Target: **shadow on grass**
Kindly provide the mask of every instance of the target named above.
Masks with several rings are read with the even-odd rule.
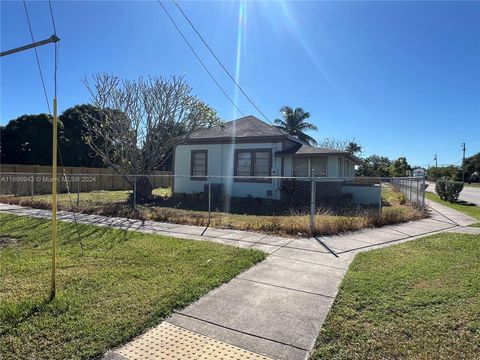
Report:
[[[68,311],[71,305],[68,300],[62,297],[58,297],[54,299],[51,299],[47,298],[28,299],[19,303],[9,302],[3,302],[0,306],[0,336],[5,335],[14,330],[22,323],[37,315],[44,313],[49,313],[56,316],[65,312]]]
[[[478,206],[474,203],[473,203],[461,200],[458,200],[453,203],[454,204],[456,204],[466,206],[473,207]]]

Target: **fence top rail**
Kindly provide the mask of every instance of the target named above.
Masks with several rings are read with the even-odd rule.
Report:
[[[127,174],[125,175],[113,173],[65,173],[60,172],[58,176],[63,178],[65,174],[68,177],[81,176],[90,177],[94,176],[111,177],[147,177],[180,178],[185,178],[220,179],[285,179],[306,180],[310,180],[313,178],[317,181],[351,181],[374,180],[380,181],[382,179],[378,177],[338,177],[316,176],[313,177],[309,176],[249,176],[227,175],[217,175],[197,176],[191,175],[169,174]],[[11,172],[0,172],[0,176],[51,176],[51,173]]]

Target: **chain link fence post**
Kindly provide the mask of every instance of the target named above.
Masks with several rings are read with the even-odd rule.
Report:
[[[208,222],[207,226],[209,227],[210,226],[211,216],[211,181],[209,177],[208,186]]]
[[[382,179],[380,176],[379,181],[379,189],[380,187],[379,194],[379,214],[381,217],[382,211]]]
[[[422,184],[422,210],[426,209],[425,208],[425,193],[426,189],[425,178],[425,174],[423,175]]]
[[[35,179],[33,175],[31,177],[31,197],[32,201],[34,197],[34,181]]]
[[[419,192],[420,190],[419,188],[420,182],[418,178],[415,179],[415,180],[417,191],[417,203],[416,201],[417,207],[420,207],[420,203],[419,194],[420,196]]]
[[[311,175],[310,179],[311,183],[311,191],[310,212],[310,222],[309,227],[310,235],[312,236],[314,235],[315,227],[315,207],[316,187],[314,169],[311,169]]]

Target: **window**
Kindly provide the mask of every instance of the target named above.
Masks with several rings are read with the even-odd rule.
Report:
[[[338,160],[338,175],[339,177],[343,177],[344,175],[344,168],[343,159],[339,157]]]
[[[309,175],[308,166],[308,158],[294,158],[293,161],[293,176],[296,177],[307,177],[311,175]]]
[[[323,157],[319,158],[311,158],[311,165],[310,163],[311,169],[315,170],[314,171],[315,177],[326,177],[327,175],[327,159],[326,157]]]
[[[323,177],[327,176],[327,158],[323,157],[317,157],[313,158],[293,158],[293,177],[309,177],[311,174],[311,169],[313,169],[315,177]]]
[[[237,176],[243,176],[266,177],[271,176],[272,153],[270,149],[260,149],[256,150],[235,150],[234,175]],[[235,181],[247,181],[270,182],[270,179],[254,179],[236,178]]]
[[[191,150],[191,180],[205,180],[207,175],[208,163],[208,150]]]

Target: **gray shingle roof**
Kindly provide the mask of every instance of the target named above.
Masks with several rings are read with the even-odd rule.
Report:
[[[295,137],[287,134],[281,130],[260,120],[254,116],[250,115],[231,121],[227,122],[222,125],[196,131],[192,133],[183,139],[184,143],[190,142],[195,143],[206,141],[214,143],[217,141],[228,140],[233,138],[238,139],[243,139],[243,141],[253,140],[256,138],[283,138],[291,140],[296,144],[289,149],[275,153],[275,156],[292,156],[325,155],[343,155],[356,163],[361,163],[361,160],[345,151],[335,149],[321,148],[314,147],[309,145]]]
[[[201,129],[190,134],[186,139],[193,139],[191,140],[200,139],[214,139],[233,138],[276,137],[288,137],[285,133],[279,129],[266,123],[251,115],[235,120],[224,123],[222,126],[217,126],[207,129]]]
[[[314,147],[306,144],[297,144],[292,147],[286,150],[277,152],[276,151],[275,156],[299,156],[330,155],[342,155],[355,163],[359,164],[362,162],[360,159],[346,151],[342,150],[335,149]]]

